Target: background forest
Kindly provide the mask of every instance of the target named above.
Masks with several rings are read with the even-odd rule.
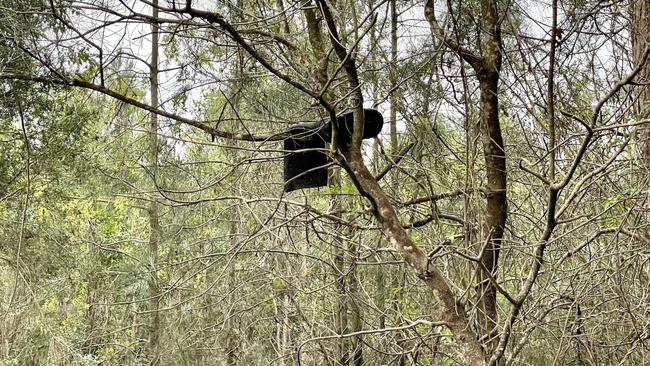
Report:
[[[650,98],[650,6],[647,0],[420,0],[2,0],[0,8],[0,365],[642,365],[650,363],[650,128],[647,111]],[[331,119],[348,110],[356,117],[352,142],[339,145],[334,138],[325,150],[331,161],[328,186],[283,193],[283,131],[298,122]],[[364,107],[380,110],[386,121],[379,138],[361,140]]]

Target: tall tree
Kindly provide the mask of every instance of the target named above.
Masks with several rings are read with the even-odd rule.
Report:
[[[425,6],[425,13],[433,35],[459,55],[473,68],[480,87],[480,123],[487,180],[486,195],[487,199],[485,224],[486,228],[485,246],[480,250],[477,271],[477,285],[478,321],[482,342],[486,345],[487,353],[492,353],[496,345],[496,323],[498,319],[496,299],[497,293],[495,279],[508,212],[507,207],[506,155],[499,117],[499,77],[502,59],[501,27],[502,21],[498,7],[498,1],[488,0],[480,0],[481,23],[479,29],[480,49],[472,51],[446,35],[436,19],[436,12],[433,0],[428,0]]]
[[[650,64],[644,62],[646,49],[650,48],[650,9],[650,5],[647,1],[641,0],[634,0],[632,3],[632,13],[631,26],[633,53],[633,58],[635,65],[643,64],[642,69],[638,76],[640,81],[638,89],[639,91],[639,102],[640,106],[639,115],[639,119],[648,119],[650,116]],[[650,124],[644,124],[640,131],[640,137],[643,142],[642,147],[642,156],[646,164],[646,168],[650,173]]]
[[[150,321],[148,325],[148,346],[150,361],[152,365],[160,364],[160,343],[162,328],[159,307],[161,293],[158,281],[159,255],[160,231],[158,193],[157,187],[159,146],[158,129],[158,115],[150,112],[150,121],[148,135],[149,144],[148,151],[148,164],[153,182],[148,211],[149,221],[148,261],[149,269],[149,303]],[[149,74],[151,107],[157,109],[159,105],[159,87],[158,83],[159,65],[159,38],[160,26],[158,22],[158,0],[153,0],[152,4],[151,35],[151,59],[149,65]]]

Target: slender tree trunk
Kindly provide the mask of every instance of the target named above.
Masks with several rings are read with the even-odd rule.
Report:
[[[283,341],[282,337],[284,321],[283,320],[284,315],[282,303],[277,300],[283,299],[282,290],[278,291],[274,290],[273,302],[273,306],[275,321],[275,335],[276,353],[278,357],[277,360],[277,366],[285,366],[285,359],[283,356]],[[276,266],[280,267],[280,263],[276,259]]]
[[[233,257],[228,263],[228,278],[227,283],[231,313],[226,314],[227,319],[224,325],[225,330],[226,366],[233,366],[237,364],[239,358],[241,338],[236,328],[239,321],[239,317],[236,313],[235,306],[238,300],[236,269],[237,257]],[[238,48],[234,66],[235,80],[239,80],[238,84],[232,85],[231,107],[232,107],[233,120],[237,118],[237,113],[241,104],[241,92],[244,87],[244,80],[245,76],[244,65],[245,60],[243,51]],[[229,234],[231,251],[238,245],[237,234],[242,228],[240,224],[241,213],[239,207],[227,214],[230,222]],[[233,15],[233,19],[237,22],[241,22],[244,20],[243,9],[244,4],[242,0],[238,0],[230,10]],[[228,140],[227,144],[225,154],[235,165],[238,158],[238,151],[236,148],[236,142]],[[278,1],[278,6],[282,6],[282,2]]]
[[[375,274],[374,278],[376,287],[374,300],[379,314],[378,319],[378,328],[385,328],[386,312],[386,302],[387,294],[390,289],[386,286],[385,271],[382,265],[375,266]],[[370,53],[371,61],[371,68],[378,69],[377,53],[378,49],[377,35],[375,27],[370,28],[370,37],[371,49],[376,51]],[[374,141],[373,158],[374,172],[380,171],[380,151],[379,138]],[[379,92],[379,75],[376,73],[372,75],[372,100],[376,103],[379,99],[378,90]],[[382,261],[382,257],[381,253],[375,253],[375,259],[378,263]],[[370,0],[368,4],[369,10],[373,9],[375,5],[374,1]],[[383,238],[377,245],[378,249],[382,247],[386,244]]]
[[[488,355],[497,347],[496,328],[497,317],[496,296],[496,285],[492,282],[496,275],[500,250],[507,216],[506,173],[506,158],[499,118],[498,84],[501,67],[501,35],[498,0],[480,0],[481,18],[481,52],[477,54],[459,44],[453,39],[448,38],[436,20],[433,0],[427,0],[425,7],[425,14],[433,34],[473,67],[479,82],[480,94],[480,125],[487,180],[486,195],[487,199],[486,216],[484,223],[486,233],[485,246],[479,256],[479,264],[477,268],[477,323],[481,341]]]
[[[486,241],[487,244],[480,257],[480,265],[478,269],[478,320],[484,342],[489,350],[496,348],[495,328],[497,319],[496,298],[496,288],[489,276],[495,277],[498,264],[500,250],[507,214],[506,187],[506,167],[504,146],[500,129],[497,92],[498,82],[498,73],[485,75],[480,84],[481,95],[480,100],[482,139],[486,166],[487,180],[487,216],[485,221],[488,237]]]
[[[31,204],[32,186],[32,153],[28,131],[27,119],[22,106],[22,101],[16,100],[21,129],[24,148],[25,174],[26,181],[24,198],[22,204],[20,219],[20,228],[18,234],[17,243],[13,260],[14,270],[12,284],[6,308],[2,307],[2,324],[0,324],[0,340],[4,342],[0,346],[0,350],[4,349],[2,353],[9,355],[14,344],[18,331],[14,325],[20,324],[21,312],[14,313],[16,304],[20,302],[24,291],[22,284],[20,271],[21,257],[25,243],[27,225],[29,218],[29,209]],[[5,338],[4,335],[10,333],[12,334]],[[9,319],[14,323],[10,325]]]
[[[461,66],[460,70],[463,83],[463,97],[465,112],[464,126],[465,134],[465,162],[465,182],[464,187],[467,193],[464,196],[464,239],[466,248],[470,248],[480,242],[477,222],[480,200],[475,194],[468,192],[473,192],[477,181],[475,173],[475,167],[477,159],[476,149],[477,149],[476,137],[478,132],[475,123],[476,110],[470,100],[469,80],[466,71],[467,64],[461,60]],[[470,262],[465,262],[463,266],[467,273],[471,273],[474,264]],[[463,278],[463,288],[467,288],[471,286],[472,278]]]
[[[632,27],[633,55],[635,64],[642,62],[645,50],[650,46],[650,3],[646,0],[636,0],[633,2]],[[639,95],[639,108],[638,113],[639,119],[646,119],[650,117],[650,108],[648,105],[650,99],[650,65],[647,62],[637,77],[638,82],[643,85],[638,85]],[[650,177],[650,124],[646,124],[641,128],[640,135],[642,143],[642,157],[645,163],[646,172]]]
[[[358,332],[362,330],[363,313],[359,305],[359,301],[362,295],[359,289],[360,286],[356,260],[359,252],[359,244],[350,242],[350,267],[348,276],[349,280],[349,292],[350,296],[348,301],[350,309],[350,332]],[[363,365],[363,343],[361,335],[357,335],[351,339],[350,349],[351,353],[351,358],[349,364],[355,366],[359,366]]]
[[[237,333],[235,329],[237,321],[234,317],[236,312],[233,305],[238,301],[238,295],[236,289],[236,257],[230,260],[228,264],[228,275],[227,284],[229,296],[228,297],[228,308],[232,311],[228,314],[226,314],[227,319],[224,325],[226,338],[225,340],[226,366],[234,366],[237,362],[238,345],[237,344]],[[236,221],[238,217],[230,217],[231,220],[229,232],[231,249],[236,247],[237,243],[236,237],[238,226]],[[237,214],[239,210],[234,210]]]
[[[82,348],[88,354],[96,355],[98,350],[100,349],[99,344],[102,344],[102,330],[98,323],[100,316],[97,303],[100,303],[99,298],[101,293],[99,290],[99,284],[96,273],[89,273],[87,277],[87,285],[86,302],[88,305],[88,309],[86,310],[85,317],[87,324],[86,339]],[[92,254],[91,258],[97,256],[97,251],[94,245],[89,245],[89,250]]]
[[[342,239],[341,232],[342,228],[340,224],[336,224],[335,232],[338,233],[332,242],[332,258],[334,269],[336,296],[334,315],[334,331],[338,334],[344,334],[348,332],[348,299],[345,260],[346,244]],[[314,59],[317,63],[313,77],[322,89],[326,86],[328,78],[328,58],[323,45],[323,35],[319,21],[313,9],[309,7],[304,7],[303,11],[307,24],[308,34]],[[337,340],[335,359],[338,365],[347,365],[349,361],[349,338],[341,338]],[[340,169],[334,168],[329,172],[328,187],[340,187]],[[330,206],[335,211],[339,211],[341,204],[338,195],[334,194],[330,197]],[[324,94],[326,100],[334,100],[334,93],[330,90],[326,90]]]
[[[496,286],[489,277],[496,278],[499,256],[507,215],[506,176],[506,154],[500,126],[498,93],[499,73],[501,69],[501,35],[498,2],[494,0],[481,0],[481,8],[483,19],[484,39],[482,45],[482,69],[477,70],[480,90],[481,129],[487,179],[487,216],[485,222],[488,236],[486,241],[487,245],[480,257],[480,265],[478,269],[478,321],[483,343],[489,355],[496,347],[499,341],[496,335],[497,312],[496,303]]]
[[[308,36],[312,51],[314,61],[317,65],[313,76],[319,86],[322,88],[326,85],[328,78],[328,57],[324,47],[323,36],[320,26],[320,23],[314,10],[312,1],[308,0],[306,6],[303,7],[303,12],[306,20],[308,32]],[[326,101],[336,100],[332,95],[331,90],[326,90],[324,93]]]
[[[290,296],[287,292],[287,289],[284,289],[282,296],[282,315],[283,313],[281,328],[282,326],[282,336],[281,349],[285,352],[290,353],[291,348],[291,330],[290,307]],[[285,363],[285,358],[282,358],[282,363]],[[293,366],[293,362],[290,361],[289,364]]]
[[[345,266],[345,260],[346,244],[342,234],[342,226],[339,224],[333,224],[336,225],[335,231],[336,235],[333,239],[332,248],[332,256],[333,260],[336,289],[336,308],[334,314],[334,331],[340,335],[348,333],[348,304],[347,281],[347,269]],[[348,365],[349,361],[349,338],[341,338],[337,340],[337,347],[336,359],[339,365]],[[329,187],[340,187],[340,169],[334,168],[331,172],[329,183]],[[336,193],[331,196],[330,206],[336,211],[340,211],[341,207],[341,203]]]
[[[397,131],[397,72],[398,74],[397,65],[398,44],[397,27],[398,22],[397,5],[397,0],[390,0],[389,4],[390,12],[390,25],[391,23],[390,36],[391,45],[390,52],[389,83],[390,83],[389,110],[389,124],[391,159],[394,161],[397,157],[399,149],[398,145],[399,143]],[[402,325],[402,311],[400,307],[401,301],[403,295],[404,276],[400,273],[393,273],[391,284],[393,289],[401,289],[394,292],[392,297],[394,309],[397,318],[396,320],[398,325]],[[393,169],[391,176],[391,187],[394,197],[399,197],[399,169]],[[405,337],[402,331],[396,332],[394,340],[402,347]],[[398,363],[399,366],[404,365],[406,358],[404,354],[399,356]]]
[[[398,17],[396,9],[396,0],[391,0],[390,3],[391,31],[391,54],[389,74],[391,91],[389,100],[390,106],[390,134],[391,154],[394,157],[398,150],[397,123],[396,125],[397,113],[397,62],[397,44],[398,40],[397,33],[397,25]],[[397,175],[397,169],[393,173],[393,188],[396,189],[395,186],[398,180]]]
[[[150,319],[148,336],[150,364],[155,365],[159,364],[160,323],[159,304],[160,298],[157,274],[158,266],[158,250],[160,230],[157,195],[153,192],[153,196],[150,202],[148,211],[149,219],[149,227],[150,231],[149,236],[148,251],[150,271],[149,278],[149,303]],[[151,26],[152,30],[152,35],[150,73],[150,83],[151,105],[154,109],[158,107],[158,67],[159,45],[159,24],[157,23],[158,15],[158,0],[153,0],[152,5],[153,9]],[[151,113],[150,117],[149,140],[149,152],[148,157],[151,174],[156,180],[158,169],[158,159],[159,145],[157,131],[158,133],[158,119],[157,114]]]

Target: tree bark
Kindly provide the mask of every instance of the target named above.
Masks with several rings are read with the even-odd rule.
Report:
[[[333,315],[333,330],[340,335],[346,334],[349,330],[348,317],[349,299],[347,287],[347,279],[348,273],[345,262],[346,244],[341,238],[342,225],[336,224],[334,230],[337,234],[332,243],[332,262],[334,269],[336,297],[335,308]],[[315,61],[313,76],[317,83],[319,92],[323,94],[326,100],[332,100],[335,93],[330,90],[326,90],[328,82],[328,58],[323,45],[323,35],[321,30],[320,21],[311,7],[306,7],[302,10],[306,20],[308,32],[308,37],[312,50],[312,54]],[[350,340],[343,337],[337,340],[335,360],[340,365],[348,365],[350,360]],[[328,186],[340,188],[340,168],[332,168],[329,173]],[[330,199],[330,206],[335,211],[340,211],[342,204],[337,194],[331,194]]]
[[[635,65],[643,62],[645,51],[650,45],[650,3],[646,0],[637,0],[633,2],[632,24],[632,32],[633,54]],[[643,84],[638,86],[639,94],[639,102],[638,115],[639,119],[646,119],[650,117],[650,108],[647,103],[650,102],[650,70],[650,66],[646,63],[638,74],[638,83]],[[650,124],[644,124],[640,130],[640,139],[642,142],[642,157],[645,164],[646,174],[650,175]]]
[[[496,287],[492,280],[495,276],[497,269],[500,249],[507,217],[506,172],[506,155],[500,127],[498,91],[499,73],[501,69],[501,32],[497,1],[493,0],[481,0],[482,25],[481,46],[480,54],[476,54],[446,36],[438,24],[435,15],[433,0],[428,0],[425,6],[425,15],[430,25],[432,34],[455,52],[473,67],[479,82],[480,96],[479,106],[480,110],[480,123],[487,181],[486,194],[487,201],[486,208],[487,213],[484,224],[487,234],[484,240],[486,244],[480,255],[477,271],[477,319],[482,341],[488,354],[497,347],[496,331],[497,311],[496,306]]]
[[[148,336],[150,365],[156,365],[160,363],[159,354],[160,330],[160,324],[159,303],[160,297],[158,280],[157,276],[158,264],[158,251],[160,228],[158,210],[158,198],[154,196],[150,201],[148,210],[149,222],[149,234],[148,251],[150,271],[149,276],[149,308],[150,316]],[[158,7],[158,0],[153,0],[152,5],[152,21],[151,25],[152,31],[150,73],[150,82],[151,104],[152,108],[158,108],[158,74],[159,40]],[[158,115],[152,112],[150,116],[149,137],[149,148],[148,157],[151,174],[154,178],[154,184],[157,176],[158,168],[158,157],[159,147],[157,131],[158,129]]]
[[[397,98],[396,94],[397,90],[397,44],[398,40],[397,33],[397,25],[398,17],[396,7],[396,0],[391,0],[390,3],[391,31],[391,53],[389,73],[390,90],[391,90],[389,99],[390,107],[390,136],[391,152],[393,159],[398,151],[398,141],[396,120],[397,116]],[[396,183],[398,179],[396,175],[393,181]],[[394,184],[393,188],[396,188]]]
[[[374,278],[376,287],[374,301],[378,311],[378,327],[381,329],[385,328],[386,320],[386,302],[387,294],[390,294],[390,287],[386,285],[386,278],[383,266],[375,266]],[[379,171],[380,159],[380,151],[379,140],[376,140],[373,145],[373,169],[375,172]],[[372,91],[372,100],[375,102],[379,100],[378,92],[379,88],[379,75],[373,74],[371,79]],[[378,45],[376,29],[373,26],[370,30],[370,46],[371,50],[378,50]],[[372,68],[377,68],[378,60],[377,52],[371,52],[370,55]],[[375,253],[374,257],[377,262],[381,262],[382,258],[381,253]],[[370,0],[368,4],[368,9],[372,10],[375,5],[374,1]],[[377,244],[377,248],[383,247],[385,242],[382,238]]]
[[[350,332],[357,333],[363,330],[363,313],[359,304],[359,300],[362,295],[360,288],[359,274],[357,271],[356,259],[359,251],[359,245],[355,243],[350,250],[351,256],[351,260],[349,274],[349,292],[351,296],[348,302],[350,307]],[[360,366],[364,364],[363,353],[363,339],[361,333],[352,338],[350,346],[351,355],[350,364],[354,366]]]
[[[346,244],[343,239],[342,230],[342,224],[336,223],[334,230],[336,234],[332,242],[332,262],[334,266],[334,270],[336,293],[336,300],[334,316],[334,330],[336,334],[342,335],[348,333],[348,304],[347,281],[347,270],[345,266],[345,260]],[[340,365],[349,365],[349,340],[346,338],[339,338],[336,345],[337,353],[335,358]],[[334,168],[331,172],[328,187],[340,187],[340,169]],[[343,208],[337,194],[332,194],[330,198],[330,205],[335,211],[339,211]]]
[[[390,53],[389,78],[390,91],[389,100],[389,117],[390,157],[394,162],[397,158],[399,141],[397,131],[397,72],[398,39],[397,32],[398,15],[397,12],[397,0],[390,0],[389,4],[390,14]],[[391,273],[391,289],[400,289],[394,292],[392,298],[393,306],[396,316],[395,320],[399,326],[403,325],[402,306],[402,299],[404,295],[404,277],[399,273]],[[391,190],[393,197],[400,198],[399,169],[393,169],[390,182]],[[402,330],[394,333],[393,341],[402,348],[406,338]],[[403,353],[398,356],[397,365],[402,366],[406,363],[406,355]]]
[[[507,214],[506,177],[506,160],[504,144],[500,128],[498,90],[499,74],[501,67],[501,49],[500,20],[498,16],[497,1],[491,0],[482,0],[481,4],[485,33],[482,52],[483,56],[482,69],[478,74],[480,89],[481,126],[487,179],[487,212],[486,223],[488,232],[487,247],[481,255],[478,280],[479,284],[478,320],[487,348],[487,352],[491,353],[496,346],[495,328],[497,319],[496,300],[496,288],[490,277],[495,278]]]

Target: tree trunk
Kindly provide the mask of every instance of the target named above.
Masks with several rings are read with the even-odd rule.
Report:
[[[386,284],[385,271],[382,265],[374,266],[374,279],[376,288],[375,292],[374,301],[378,311],[378,318],[377,327],[380,329],[385,328],[386,314],[386,300],[387,296],[390,292],[390,288]],[[378,172],[380,168],[380,150],[379,139],[376,139],[373,145],[373,172]],[[371,78],[372,92],[372,100],[376,103],[379,99],[378,90],[379,92],[379,77],[376,72]],[[370,46],[372,50],[377,50],[378,44],[375,26],[370,29]],[[372,68],[377,68],[378,61],[377,52],[370,52]],[[380,252],[376,252],[374,258],[378,262],[382,262],[382,256]],[[377,244],[377,248],[381,248],[386,244],[382,237]],[[376,4],[371,0],[368,3],[368,9],[372,10]]]
[[[160,315],[158,311],[160,297],[157,277],[158,259],[158,250],[160,229],[158,213],[158,205],[157,196],[154,192],[154,196],[150,201],[148,212],[149,218],[149,227],[150,231],[149,236],[148,251],[150,271],[149,278],[149,303],[150,319],[148,336],[150,364],[155,365],[159,364],[160,320]],[[150,73],[150,83],[151,105],[154,109],[158,107],[158,78],[159,32],[157,0],[153,0],[152,5],[152,35]],[[158,121],[157,114],[151,113],[150,117],[149,140],[149,152],[148,157],[151,174],[156,180],[158,168],[158,154],[159,148],[157,131],[158,129]]]
[[[333,328],[336,333],[341,335],[348,332],[348,299],[345,260],[346,244],[342,239],[341,232],[342,228],[341,224],[336,224],[335,232],[338,233],[332,242],[332,261],[334,268],[336,295],[336,300],[333,318]],[[316,65],[313,77],[321,89],[326,87],[328,79],[328,58],[323,47],[323,34],[314,9],[304,6],[303,11],[307,25],[309,42],[312,47],[312,52]],[[335,359],[338,365],[347,365],[349,361],[349,338],[341,338],[337,340]],[[340,187],[340,169],[334,167],[330,172],[328,182],[329,187]],[[339,211],[341,204],[337,193],[330,196],[330,206],[335,211]],[[335,100],[332,90],[324,90],[324,96],[325,100]]]
[[[477,323],[482,342],[488,354],[492,352],[497,345],[496,330],[497,313],[496,306],[496,287],[492,280],[496,275],[500,249],[507,217],[506,174],[506,159],[504,145],[500,127],[498,91],[499,73],[501,69],[501,35],[499,13],[496,0],[481,0],[481,52],[476,54],[446,36],[436,19],[433,0],[428,0],[425,6],[425,14],[433,34],[473,67],[479,82],[480,94],[480,124],[487,179],[486,195],[487,199],[486,209],[487,213],[484,223],[486,233],[485,248],[480,252],[477,273]]]
[[[334,330],[337,334],[342,335],[348,333],[348,310],[347,277],[347,270],[345,267],[345,260],[346,244],[343,238],[341,224],[333,224],[336,225],[334,232],[338,234],[333,238],[332,249],[332,260],[334,267],[334,271],[336,290],[336,301],[334,315]],[[336,349],[336,359],[339,365],[348,365],[349,361],[349,342],[348,338],[338,338]],[[328,186],[340,188],[340,169],[334,168],[331,173]],[[338,195],[336,193],[331,196],[330,206],[335,211],[340,211],[341,205]]]
[[[389,74],[390,90],[391,90],[389,99],[390,105],[390,134],[391,154],[393,159],[398,150],[397,128],[396,124],[397,112],[397,98],[396,94],[397,90],[397,44],[398,40],[397,33],[397,25],[398,17],[396,9],[396,0],[391,0],[390,3],[391,31],[391,54]],[[398,180],[397,173],[397,168],[393,173],[394,177],[393,182],[393,188],[396,189],[396,184]]]
[[[389,6],[390,12],[390,40],[391,44],[390,53],[389,80],[390,85],[389,108],[390,158],[395,162],[399,149],[399,143],[397,131],[397,72],[397,56],[398,46],[397,25],[398,21],[397,4],[397,0],[390,0]],[[395,321],[399,326],[403,325],[402,307],[399,305],[403,303],[402,298],[404,295],[404,276],[400,273],[392,273],[391,284],[391,288],[400,290],[394,291],[392,298],[393,306],[396,317]],[[395,168],[392,171],[390,183],[393,196],[399,199],[400,195],[399,176],[399,169]],[[403,343],[406,338],[403,331],[398,331],[394,333],[393,341],[400,347],[403,347]],[[405,353],[398,356],[397,365],[403,366],[406,361]]]
[[[359,301],[363,295],[360,291],[359,274],[357,271],[357,265],[356,260],[358,257],[360,246],[358,243],[351,242],[349,250],[350,256],[350,264],[348,276],[349,292],[348,302],[350,309],[350,332],[358,332],[362,330],[363,317],[363,313],[359,305]],[[362,335],[357,335],[351,339],[350,346],[351,355],[349,364],[355,366],[359,366],[363,365],[363,346]]]
[[[632,27],[632,33],[633,53],[635,65],[643,61],[644,52],[650,45],[650,3],[646,0],[637,0],[633,2]],[[638,75],[637,82],[642,85],[637,86],[639,93],[639,104],[638,115],[639,119],[647,119],[650,115],[650,108],[647,103],[650,102],[650,73],[650,65],[646,63]],[[650,175],[650,124],[645,124],[640,130],[640,138],[642,142],[642,156],[646,169],[646,174]]]
[[[489,352],[496,346],[495,329],[497,319],[496,300],[496,288],[489,277],[496,277],[499,255],[507,214],[506,179],[506,167],[505,154],[498,113],[498,98],[497,94],[498,80],[498,71],[493,73],[489,72],[481,77],[480,88],[481,128],[487,179],[487,216],[485,220],[487,234],[486,247],[480,255],[480,265],[477,272],[478,276],[478,320],[484,342]]]
[[[231,310],[225,315],[227,319],[224,324],[225,342],[225,346],[226,366],[233,366],[237,364],[238,344],[238,340],[236,328],[238,321],[235,314],[237,313],[235,306],[238,300],[238,295],[236,280],[236,254],[235,257],[230,259],[228,263],[228,277],[227,282],[228,294],[228,308]],[[237,233],[238,225],[237,221],[238,217],[231,217],[230,227],[229,231],[231,250],[237,246]],[[235,209],[234,212],[239,213],[239,209]]]

